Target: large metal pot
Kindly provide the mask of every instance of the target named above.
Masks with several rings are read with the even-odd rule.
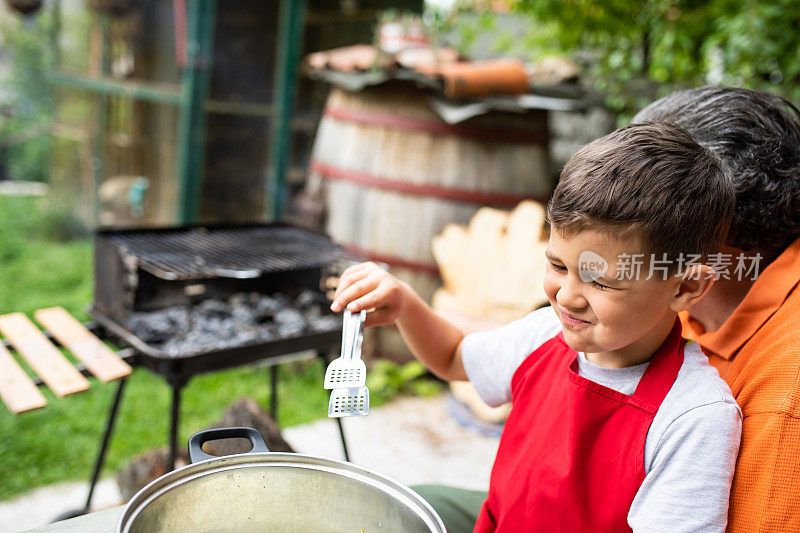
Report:
[[[358,533],[397,532],[446,532],[443,523],[431,506],[409,488],[382,475],[350,463],[299,454],[269,452],[260,433],[250,428],[222,428],[199,432],[189,439],[190,464],[158,478],[140,491],[130,500],[117,525],[117,533],[200,532],[335,532]],[[218,457],[205,454],[201,447],[205,442],[225,438],[248,438],[254,447],[246,454]]]

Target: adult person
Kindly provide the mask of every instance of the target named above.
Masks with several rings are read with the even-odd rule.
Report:
[[[742,440],[731,492],[728,530],[733,532],[800,531],[800,111],[785,99],[769,93],[729,87],[704,87],[679,92],[652,103],[634,117],[634,122],[671,122],[682,127],[729,165],[736,188],[736,207],[733,221],[723,250],[730,262],[730,272],[720,269],[722,276],[704,299],[682,316],[684,335],[697,341],[713,365],[729,385],[743,412]],[[734,268],[744,262],[758,267],[758,275]]]

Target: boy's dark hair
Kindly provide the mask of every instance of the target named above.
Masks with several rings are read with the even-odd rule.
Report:
[[[666,253],[673,273],[677,269],[680,255],[697,254],[704,256],[717,251],[727,234],[734,208],[734,191],[732,182],[720,161],[708,150],[699,145],[685,130],[673,125],[661,123],[650,123],[623,127],[583,147],[566,163],[548,208],[548,218],[555,231],[573,233],[589,228],[615,232],[621,235],[635,234],[641,239],[644,250],[660,261]]]
[[[728,168],[736,190],[736,208],[727,241],[729,245],[745,250],[759,251],[770,260],[781,253],[789,244],[800,236],[800,111],[786,100],[774,94],[738,88],[708,86],[679,92],[652,103],[634,117],[634,122],[669,122],[685,128],[697,141],[718,156]]]

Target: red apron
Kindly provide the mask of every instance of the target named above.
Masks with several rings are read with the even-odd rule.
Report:
[[[475,532],[503,531],[548,532],[615,532],[631,531],[626,519],[632,502],[644,478],[644,448],[647,432],[659,407],[675,380],[683,361],[684,342],[681,336],[680,322],[676,321],[672,331],[653,357],[632,397],[580,377],[577,372],[577,353],[566,345],[562,332],[530,354],[515,372],[511,383],[513,407],[505,426],[491,474],[489,493],[477,521]]]

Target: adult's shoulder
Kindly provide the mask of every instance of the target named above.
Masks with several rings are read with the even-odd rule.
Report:
[[[746,342],[743,347],[753,349],[760,347],[767,349],[781,347],[781,354],[790,357],[800,357],[800,284],[798,284],[789,294],[783,302]]]

